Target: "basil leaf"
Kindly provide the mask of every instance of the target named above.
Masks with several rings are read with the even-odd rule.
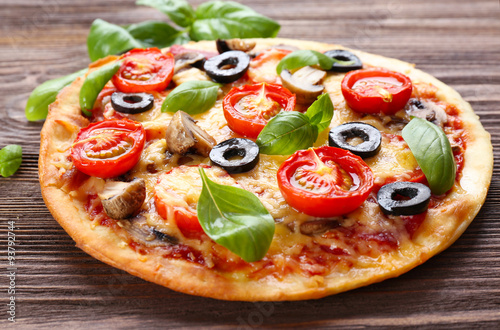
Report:
[[[152,7],[160,11],[166,15],[176,24],[182,27],[188,27],[194,22],[195,18],[195,13],[193,9],[186,0],[138,0],[135,5],[142,5]]]
[[[273,239],[275,227],[274,219],[256,196],[250,192],[240,188],[218,184],[209,179],[203,169],[199,168],[200,175],[203,183],[202,191],[197,206],[197,214],[200,224],[207,235],[216,242],[238,255],[245,261],[250,262],[261,260],[267,252]]]
[[[257,38],[276,37],[281,26],[273,20],[257,13],[248,7],[235,2],[229,1],[225,2],[221,1],[209,1],[198,6],[196,13],[197,20],[192,24],[190,32],[190,36],[194,41],[203,40],[214,40],[218,38],[224,39],[237,38]]]
[[[92,24],[87,40],[87,45],[89,56],[91,61],[95,61],[106,56],[114,54],[118,54],[134,48],[144,48],[144,46],[138,41],[124,28],[107,22],[101,19],[96,19]]]
[[[456,167],[449,140],[443,131],[438,126],[420,118],[413,118],[408,125],[406,125],[402,132],[402,136],[410,148],[418,163],[427,179],[432,193],[439,195],[446,193],[454,184],[456,173]]]
[[[124,28],[130,33],[130,35],[140,42],[145,47],[151,47],[164,48],[176,44],[184,44],[190,40],[187,34],[183,31],[178,30],[166,23],[155,21],[146,21],[144,22],[130,25]]]
[[[328,93],[326,93],[319,96],[317,100],[309,107],[305,114],[309,119],[310,124],[317,127],[319,133],[320,132],[329,127],[333,114],[334,108],[331,100]]]
[[[310,124],[308,117],[302,113],[295,111],[282,111],[268,122],[257,138],[256,143],[259,145],[261,153],[272,155],[289,155],[300,149],[305,149],[311,147],[318,137],[318,128]]]
[[[62,89],[73,82],[77,78],[84,75],[89,70],[86,68],[66,76],[47,81],[36,87],[29,96],[25,109],[25,116],[30,121],[35,121],[45,119],[48,113],[48,106],[55,101],[58,94]]]
[[[202,113],[213,107],[217,99],[218,91],[220,85],[216,83],[208,81],[188,81],[183,83],[170,92],[163,102],[161,110],[163,112],[174,112],[181,110],[192,115]]]
[[[291,70],[307,66],[319,65],[323,70],[329,70],[333,66],[334,60],[330,57],[316,51],[310,50],[299,50],[291,53],[287,55],[279,62],[276,70],[279,75],[283,69]]]
[[[96,100],[99,94],[108,81],[112,78],[115,73],[117,72],[121,65],[121,61],[117,61],[105,65],[89,73],[84,82],[80,91],[79,97],[79,101],[82,112],[89,117],[92,113],[88,111],[93,109]]]
[[[8,177],[12,175],[17,171],[21,164],[22,160],[22,147],[18,145],[8,145],[0,150],[0,175],[3,177]]]

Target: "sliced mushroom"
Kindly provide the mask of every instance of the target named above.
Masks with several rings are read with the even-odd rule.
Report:
[[[440,107],[434,103],[420,100],[415,98],[411,98],[408,102],[405,108],[406,115],[422,118],[439,126],[443,126],[443,124],[447,122],[447,115],[445,111]]]
[[[340,222],[336,219],[323,219],[310,221],[305,222],[300,225],[300,232],[305,235],[316,235],[321,234],[331,229],[336,228],[340,226]]]
[[[103,192],[99,194],[105,212],[110,218],[118,220],[130,218],[143,204],[146,196],[146,187],[143,179],[137,178],[130,182],[110,181],[105,184]]]
[[[293,93],[296,94],[296,102],[300,104],[309,104],[315,101],[319,95],[323,92],[324,86],[320,83],[326,75],[326,72],[321,70],[316,69],[309,66],[307,66],[298,70],[292,74],[289,70],[283,70],[280,75],[283,85]]]
[[[203,66],[203,63],[205,59],[204,55],[198,52],[185,52],[175,55],[175,59],[174,74],[183,69],[193,66],[200,68],[204,67]]]
[[[254,41],[247,41],[237,38],[233,39],[217,39],[216,43],[217,49],[219,53],[223,53],[228,51],[235,50],[246,52],[250,51],[256,46],[256,42]]]
[[[197,153],[207,158],[211,150],[216,144],[215,139],[197,125],[195,120],[185,112],[181,111],[177,111],[174,115],[167,129],[166,137],[167,147],[168,151],[179,154],[184,154],[188,152],[192,152]]]
[[[120,226],[128,232],[134,241],[143,245],[147,247],[153,247],[170,245],[174,245],[178,243],[178,239],[175,237],[164,233],[148,225],[144,216],[140,215],[126,221],[120,222]]]

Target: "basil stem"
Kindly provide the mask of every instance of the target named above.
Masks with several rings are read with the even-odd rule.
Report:
[[[227,39],[234,38],[259,38],[276,37],[280,28],[279,24],[273,20],[257,13],[248,7],[238,3],[230,1],[210,1],[201,4],[196,10],[196,19],[190,29],[190,36],[194,41],[203,40]]]
[[[217,99],[218,91],[220,85],[216,83],[208,81],[188,81],[183,83],[170,92],[163,102],[161,110],[163,112],[174,112],[181,110],[192,115],[202,113],[213,107]]]
[[[8,177],[14,174],[19,168],[22,162],[22,147],[18,145],[8,145],[0,150],[0,175],[3,177]]]
[[[87,47],[90,60],[95,61],[106,56],[114,54],[118,54],[134,48],[144,48],[144,46],[137,40],[124,28],[107,22],[101,19],[96,19],[92,24],[87,40]]]
[[[316,101],[310,106],[305,114],[309,119],[311,125],[317,126],[318,132],[321,132],[325,129],[329,127],[331,121],[333,116],[334,108],[331,100],[328,93],[323,93],[325,94],[320,95]]]
[[[195,12],[188,2],[184,0],[138,0],[135,5],[142,5],[152,7],[160,11],[166,15],[176,24],[182,27],[187,27],[191,25],[195,20],[196,16]]]
[[[48,113],[48,106],[55,101],[58,94],[62,89],[73,82],[76,78],[84,75],[88,70],[87,68],[66,76],[44,82],[33,90],[28,99],[25,109],[25,116],[30,121],[35,121],[45,119]]]
[[[82,112],[87,116],[91,116],[91,112],[89,110],[93,109],[95,102],[99,94],[106,84],[113,76],[117,72],[121,65],[121,61],[117,61],[105,65],[89,73],[86,78],[84,82],[80,91],[79,97],[79,101]]]
[[[197,206],[197,214],[200,224],[207,235],[216,242],[241,257],[244,261],[251,262],[261,260],[267,252],[273,239],[275,227],[274,219],[256,196],[252,193],[240,188],[218,184],[209,179],[203,169],[199,168],[200,175],[203,183],[202,191]]]
[[[433,194],[438,195],[446,193],[454,184],[456,173],[456,167],[450,143],[447,137],[441,128],[423,119],[414,117],[410,122],[402,131],[402,135],[409,147],[427,179],[430,188]]]
[[[291,70],[307,66],[311,66],[316,65],[320,66],[324,70],[329,70],[333,66],[334,60],[330,57],[316,51],[310,50],[299,50],[291,53],[285,56],[278,64],[276,70],[278,74],[281,74],[282,70]]]

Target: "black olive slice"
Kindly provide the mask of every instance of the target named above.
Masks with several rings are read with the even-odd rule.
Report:
[[[232,138],[216,145],[210,152],[209,156],[213,164],[220,166],[229,173],[233,174],[247,172],[253,169],[259,161],[259,148],[257,144],[251,140],[242,138]]]
[[[375,156],[381,150],[381,141],[382,137],[379,130],[371,125],[359,122],[353,122],[349,123],[343,124],[332,129],[329,134],[329,146],[345,149],[362,158],[367,158]],[[356,137],[364,140],[359,144],[355,145],[349,144],[349,139],[356,138]]]
[[[117,111],[122,113],[133,114],[141,113],[150,110],[154,105],[154,95],[147,93],[128,93],[114,92],[111,96],[111,103],[113,108]]]
[[[349,72],[349,71],[361,69],[363,65],[361,61],[357,56],[350,52],[345,50],[339,49],[331,50],[325,52],[324,54],[334,59],[335,61],[331,69],[329,70],[336,72]]]
[[[204,68],[207,74],[214,80],[220,83],[229,83],[237,80],[243,76],[249,66],[250,60],[250,56],[242,51],[228,51],[207,60],[204,64]]]
[[[413,182],[394,182],[381,187],[377,195],[377,200],[381,209],[385,214],[394,215],[413,215],[421,213],[427,210],[431,195],[430,188],[422,184]]]

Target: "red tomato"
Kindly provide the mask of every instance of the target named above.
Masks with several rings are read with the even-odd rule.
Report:
[[[289,50],[275,48],[270,48],[262,52],[250,62],[250,66],[247,72],[248,77],[255,83],[263,82],[267,83],[276,84],[281,84],[281,80],[279,76],[276,71],[276,68],[279,62],[287,55],[292,52]]]
[[[89,175],[102,178],[107,178],[119,176],[127,172],[135,166],[139,159],[145,143],[145,132],[143,127],[140,123],[125,119],[120,120],[106,120],[90,124],[89,126],[80,130],[74,143],[71,148],[71,155],[74,164],[78,170]]]
[[[262,83],[261,84],[247,85],[232,88],[228,94],[224,97],[223,104],[224,115],[229,127],[235,132],[250,138],[256,138],[270,119],[276,115],[281,111],[293,111],[295,107],[296,96],[281,85]]]
[[[171,53],[164,54],[157,48],[149,48],[147,49],[134,49],[122,55],[123,62],[117,73],[113,76],[112,81],[115,86],[122,92],[127,93],[134,93],[154,91],[162,91],[166,89],[172,78],[175,60]]]
[[[372,190],[374,182],[372,171],[362,159],[348,151],[338,148],[326,146],[297,151],[280,166],[277,176],[278,184],[283,196],[289,205],[302,212],[312,216],[321,217],[333,217],[349,213],[359,207],[366,199]]]
[[[189,171],[189,167],[185,166],[181,166],[173,169],[159,176],[157,184],[154,189],[155,203],[158,214],[163,218],[168,221],[172,219],[184,236],[191,238],[199,238],[204,232],[197,217],[197,212],[193,205],[194,201],[190,200],[189,194],[181,190],[186,188],[188,193],[192,188],[189,181],[195,178],[192,175],[197,173],[197,171]],[[181,191],[177,191],[179,188]]]
[[[387,115],[391,115],[404,108],[410,97],[412,92],[412,84],[410,78],[400,73],[380,68],[372,68],[352,71],[346,74],[342,81],[341,86],[342,93],[347,103],[352,110],[363,113],[382,113]]]

